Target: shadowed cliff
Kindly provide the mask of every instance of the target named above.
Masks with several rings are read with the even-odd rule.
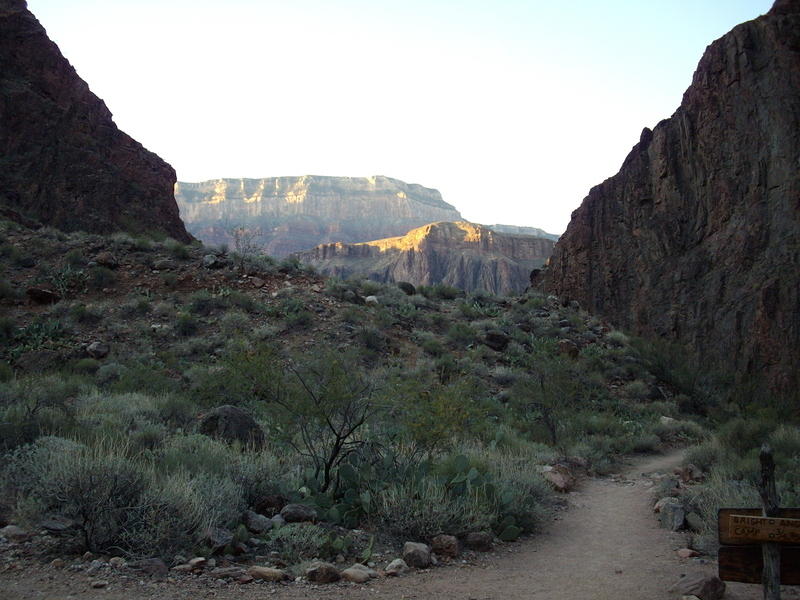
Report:
[[[797,386],[800,358],[800,1],[779,1],[767,15],[738,26],[707,48],[677,111],[650,131],[646,128],[617,174],[594,188],[573,215],[569,227],[556,246],[549,268],[541,277],[545,288],[606,316],[620,326],[640,333],[676,339],[694,348],[705,362],[721,364],[750,375],[765,376],[775,389],[787,391]]]

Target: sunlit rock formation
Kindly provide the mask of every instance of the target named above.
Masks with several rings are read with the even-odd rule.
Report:
[[[259,179],[221,179],[195,183],[178,183],[174,191],[182,216],[190,232],[206,243],[232,245],[231,231],[240,226],[257,233],[256,241],[267,254],[280,257],[324,243],[335,242],[357,242],[404,234],[415,227],[435,221],[461,219],[460,214],[454,207],[444,201],[437,190],[381,176],[365,178],[351,177],[302,176]]]
[[[404,236],[355,244],[334,243],[321,245],[296,255],[305,263],[312,265],[324,274],[344,278],[355,275],[383,282],[407,281],[416,285],[444,283],[469,291],[480,289],[499,294],[522,291],[528,286],[531,269],[539,267],[551,253],[554,243],[551,239],[522,235],[499,234],[484,226],[461,221],[432,223],[413,230]]]

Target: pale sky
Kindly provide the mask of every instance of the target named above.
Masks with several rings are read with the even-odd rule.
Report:
[[[28,0],[29,7],[93,91],[107,103],[119,127],[176,167],[179,181],[196,181],[224,177],[264,177],[308,174],[354,176],[384,175],[438,189],[469,221],[536,226],[560,234],[589,189],[615,173],[642,130],[673,114],[706,46],[739,23],[769,11],[771,0],[578,0],[545,2],[540,0],[213,0]]]

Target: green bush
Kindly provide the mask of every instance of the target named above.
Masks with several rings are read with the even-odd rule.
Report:
[[[95,266],[88,270],[88,282],[90,287],[95,290],[99,290],[113,286],[116,282],[116,275],[111,269],[101,266]]]
[[[196,334],[199,328],[197,319],[188,313],[179,313],[176,318],[174,327],[177,334],[186,337]]]
[[[193,314],[207,316],[218,310],[224,309],[227,305],[227,301],[223,296],[217,295],[212,295],[208,290],[199,290],[190,294],[187,299],[188,303],[188,311]]]
[[[269,537],[272,548],[279,553],[282,559],[289,564],[294,564],[309,559],[323,557],[323,550],[328,542],[329,536],[328,532],[320,526],[306,523],[295,523],[285,525],[270,532]]]

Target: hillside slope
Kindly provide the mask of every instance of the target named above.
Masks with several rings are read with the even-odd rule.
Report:
[[[546,290],[580,301],[583,307],[611,318],[617,325],[637,332],[680,340],[695,349],[703,358],[752,375],[765,376],[775,390],[790,390],[797,386],[800,367],[800,99],[800,1],[778,1],[767,15],[738,26],[708,47],[676,112],[651,130],[645,129],[618,173],[590,191],[555,248],[549,269],[542,275]]]
[[[107,107],[78,75],[27,8],[24,0],[1,0],[0,5],[0,185],[0,207],[10,208],[18,218],[28,217],[65,230],[83,230],[101,234],[122,230],[134,233],[152,233],[165,234],[182,241],[191,240],[180,219],[172,191],[176,177],[172,167],[117,128]]]

